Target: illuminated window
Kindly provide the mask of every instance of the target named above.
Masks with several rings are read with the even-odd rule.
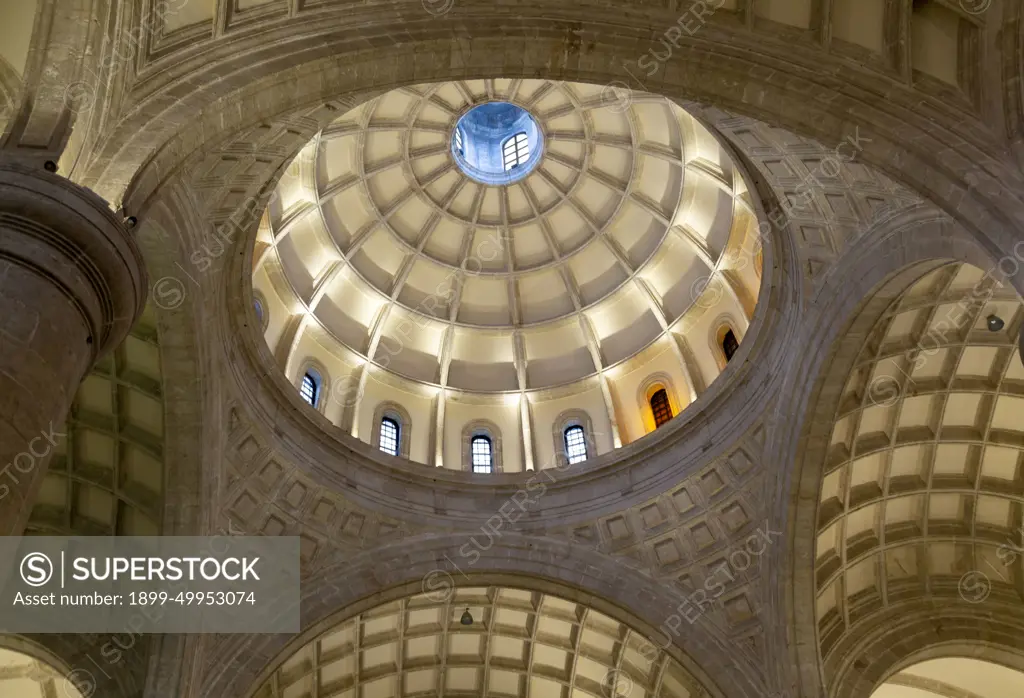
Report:
[[[314,370],[309,370],[304,374],[299,391],[302,398],[313,407],[317,407],[320,391],[320,387],[321,381],[319,376]]]
[[[650,398],[650,403],[656,427],[659,427],[670,420],[672,416],[671,408],[666,390],[663,388],[656,391]]]
[[[471,442],[471,450],[473,473],[491,473],[493,465],[492,452],[492,443],[490,438],[486,436],[474,436]]]
[[[520,132],[507,140],[503,146],[503,161],[505,171],[509,171],[527,161],[529,157],[529,142],[526,132]]]
[[[263,323],[264,313],[263,305],[259,299],[254,299],[254,306],[257,316],[257,317],[261,324]]]
[[[586,460],[588,456],[585,436],[583,428],[577,425],[574,425],[567,428],[564,432],[565,451],[567,460],[569,464],[574,464]]]
[[[729,329],[725,334],[722,341],[722,346],[726,360],[729,362],[739,348],[739,343],[731,329]]]
[[[464,154],[463,141],[461,129],[457,128],[455,130],[455,146],[457,150],[460,154]]]
[[[400,427],[397,421],[391,418],[386,417],[381,420],[380,428],[379,441],[380,450],[392,455],[398,455]]]

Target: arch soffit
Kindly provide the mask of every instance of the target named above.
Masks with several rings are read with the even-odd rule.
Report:
[[[552,423],[551,430],[553,441],[553,450],[556,466],[565,468],[568,464],[568,459],[566,451],[566,432],[572,427],[580,427],[583,431],[583,435],[587,456],[584,461],[594,457],[598,454],[597,441],[592,419],[588,411],[582,408],[571,408],[561,412]]]
[[[773,563],[788,576],[788,581],[765,591],[795,620],[793,656],[785,660],[800,668],[803,695],[815,696],[825,683],[819,656],[813,566],[798,564],[802,560],[812,560],[817,532],[817,508],[824,461],[835,413],[843,388],[867,333],[894,300],[927,272],[955,261],[964,261],[986,271],[994,267],[991,259],[970,235],[951,220],[921,208],[900,215],[864,235],[863,243],[851,251],[846,261],[833,267],[812,304],[816,312],[804,323],[794,345],[808,348],[793,363],[781,391],[787,398],[776,413],[797,418],[777,420],[767,447],[768,462],[794,463],[793,468],[780,470],[776,485],[774,518],[789,522],[790,540],[772,551]],[[787,647],[784,629],[776,629],[779,643],[769,643],[770,648]]]
[[[186,251],[190,241],[204,226],[190,188],[179,184],[166,188],[164,195],[138,228],[137,240],[153,284],[153,299],[160,333],[159,356],[163,381],[164,426],[166,434],[175,436],[164,441],[164,468],[166,476],[162,530],[167,535],[229,534],[211,524],[217,505],[217,490],[202,483],[216,482],[221,476],[211,455],[223,453],[228,433],[221,404],[222,372],[213,368],[217,343],[216,328],[206,320],[208,311],[196,279],[182,276],[181,268],[188,268]],[[171,695],[177,691],[184,668],[180,657],[195,649],[186,636],[165,636],[154,643],[151,659],[154,663],[148,678],[158,695]]]
[[[380,450],[381,432],[381,424],[384,418],[390,418],[397,422],[398,430],[398,456],[408,459],[410,450],[412,425],[412,419],[407,410],[400,404],[394,401],[386,400],[378,403],[374,409],[371,426],[371,445]]]
[[[977,604],[964,603],[960,606],[918,600],[904,603],[889,609],[884,616],[866,618],[844,643],[843,662],[833,667],[833,676],[826,688],[828,698],[853,698],[857,696],[868,696],[889,677],[903,669],[926,660],[952,656],[984,659],[1024,672],[1024,615],[1018,605],[984,602]]]
[[[491,474],[503,472],[503,439],[501,429],[493,422],[486,419],[475,419],[466,424],[462,431],[460,453],[462,461],[461,468],[468,472],[473,472],[473,465],[472,442],[475,437],[480,436],[486,437],[490,442],[491,456]]]
[[[756,698],[765,691],[759,669],[710,623],[700,620],[669,634],[662,630],[669,609],[676,608],[684,599],[671,589],[595,551],[548,538],[526,537],[511,533],[485,539],[478,531],[475,537],[463,534],[411,538],[386,548],[380,548],[323,568],[303,581],[302,626],[308,629],[300,635],[251,634],[238,636],[238,641],[221,646],[205,660],[207,669],[200,695],[220,695],[231,685],[245,685],[249,696],[292,651],[346,618],[390,600],[444,588],[501,584],[556,594],[586,604],[638,630],[678,661],[717,698],[736,697]]]

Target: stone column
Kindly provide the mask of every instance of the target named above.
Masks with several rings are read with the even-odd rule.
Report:
[[[11,160],[0,159],[0,535],[21,535],[55,446],[65,437],[64,422],[79,384],[98,358],[118,345],[142,311],[148,290],[142,256],[123,223],[99,196],[55,174]]]

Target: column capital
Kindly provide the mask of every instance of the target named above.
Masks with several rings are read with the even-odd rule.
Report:
[[[0,260],[26,268],[56,284],[77,308],[90,332],[87,342],[92,345],[93,360],[111,350],[122,341],[141,313],[148,293],[145,264],[131,231],[101,197],[63,177],[23,160],[0,156],[0,227],[9,234],[0,237]]]

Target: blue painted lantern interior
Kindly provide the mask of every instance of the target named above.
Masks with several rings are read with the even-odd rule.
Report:
[[[472,108],[458,122],[451,138],[452,154],[462,170],[472,179],[486,184],[503,185],[518,181],[530,173],[540,159],[542,152],[543,139],[541,131],[534,119],[526,110],[506,102],[492,102]]]

